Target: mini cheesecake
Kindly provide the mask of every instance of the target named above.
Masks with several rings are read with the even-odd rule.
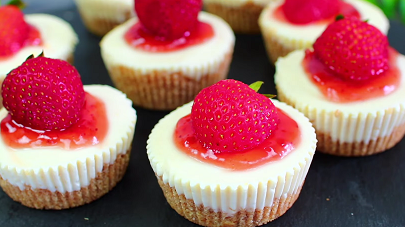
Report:
[[[378,153],[386,150],[392,147],[401,140],[405,132],[405,56],[399,54],[395,62],[400,72],[400,79],[398,87],[391,94],[373,98],[351,102],[336,102],[329,100],[313,82],[302,65],[305,55],[304,50],[299,50],[291,53],[285,57],[279,59],[276,64],[275,82],[278,93],[278,98],[284,102],[291,105],[306,115],[314,125],[316,129],[318,142],[318,150],[325,153],[343,156],[363,156]]]
[[[227,77],[228,72],[234,48],[235,37],[229,25],[220,18],[214,15],[204,12],[200,12],[198,17],[199,21],[209,25],[212,29],[213,33],[212,37],[200,43],[173,50],[163,51],[158,52],[145,50],[134,46],[127,42],[124,37],[131,28],[138,23],[138,19],[134,18],[119,26],[114,29],[103,38],[100,44],[102,57],[111,78],[115,86],[126,94],[132,100],[135,105],[149,109],[162,110],[172,110],[194,99],[200,90],[217,82]]]
[[[300,139],[298,145],[288,154],[282,158],[262,164],[253,168],[235,170],[226,168],[196,159],[178,148],[175,142],[174,135],[178,121],[190,113],[193,103],[189,103],[177,109],[159,121],[152,131],[147,142],[147,154],[160,186],[170,206],[183,216],[190,221],[203,226],[258,226],[273,220],[282,215],[289,209],[298,198],[313,157],[316,147],[316,138],[314,128],[304,115],[286,104],[273,100],[274,105],[298,125]]]
[[[25,19],[27,23],[35,27],[39,31],[42,42],[42,45],[30,46],[25,46],[12,56],[0,60],[0,82],[2,82],[7,74],[13,69],[20,65],[31,55],[37,56],[43,52],[47,57],[65,60],[72,64],[73,64],[73,55],[75,47],[78,41],[78,37],[69,23],[53,15],[41,14],[33,14],[31,15],[25,15]],[[0,96],[0,107],[2,107],[1,98]]]
[[[275,15],[284,13],[280,8],[284,3],[284,0],[278,0],[270,3],[263,11],[260,16],[259,23],[263,37],[267,52],[271,62],[275,63],[278,58],[286,55],[294,50],[310,48],[318,37],[319,37],[328,25],[330,22],[324,21],[315,22],[303,25],[294,24],[285,19],[281,19]],[[389,21],[380,8],[366,1],[360,0],[346,0],[345,2],[352,5],[358,12],[361,20],[366,20],[371,24],[378,28],[382,33],[387,34],[389,27]]]
[[[258,23],[258,19],[262,11],[267,4],[275,0],[204,0],[204,6],[207,11],[223,18],[232,28],[235,32],[240,33],[260,33],[260,29]]]
[[[18,140],[22,145],[27,144],[21,148],[15,148],[7,145],[8,137],[2,133],[0,139],[0,185],[7,194],[14,200],[26,206],[38,209],[65,209],[79,206],[94,201],[108,192],[122,179],[128,165],[135,126],[137,118],[131,102],[123,93],[111,87],[102,85],[85,85],[84,90],[99,100],[104,104],[107,122],[101,122],[102,127],[106,132],[104,138],[93,145],[80,146],[80,141],[74,141],[79,146],[74,149],[67,140],[64,147],[52,146],[41,146],[41,144],[31,142],[28,137],[24,135]],[[0,112],[0,119],[4,119],[9,114],[4,107]],[[6,130],[3,122],[2,131]]]
[[[78,9],[84,24],[89,31],[97,35],[102,36],[104,35],[114,28],[114,27],[123,23],[135,15],[134,10],[134,0],[113,0],[115,1],[107,0],[75,0]]]

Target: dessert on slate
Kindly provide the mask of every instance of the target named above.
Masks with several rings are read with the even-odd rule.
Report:
[[[286,104],[268,98],[256,92],[260,86],[247,85],[235,80],[224,80],[202,90],[196,97],[195,100],[175,110],[159,121],[152,131],[147,142],[147,154],[158,181],[169,204],[181,215],[192,222],[205,226],[258,226],[273,220],[282,215],[293,205],[299,195],[316,148],[316,135],[313,127],[304,115]]]
[[[260,29],[258,23],[258,19],[262,11],[267,4],[275,0],[204,0],[204,5],[205,9],[209,12],[217,15],[221,17],[226,21],[227,21],[234,31],[238,33],[260,33]]]
[[[392,147],[401,140],[405,132],[405,57],[390,47],[387,37],[375,27],[363,21],[353,18],[344,18],[331,24],[315,42],[313,50],[296,51],[277,61],[276,68],[275,81],[279,99],[293,106],[307,116],[314,125],[317,133],[318,145],[318,150],[330,154],[342,156],[362,156],[369,155],[384,151]]]
[[[84,24],[89,31],[97,35],[102,36],[104,35],[114,28],[114,27],[123,23],[134,16],[134,0],[75,0],[75,1]]]
[[[137,105],[145,108],[161,110],[173,109],[190,101],[197,95],[200,90],[219,81],[227,76],[233,52],[235,37],[230,27],[219,17],[200,11],[202,4],[201,0],[136,0],[135,7],[139,20],[136,17],[117,27],[105,36],[101,42],[101,53],[112,80],[116,87],[121,90]]]
[[[66,209],[92,202],[108,192],[119,182],[125,173],[129,158],[136,119],[136,113],[130,100],[121,92],[111,87],[102,85],[82,85],[80,76],[75,68],[63,60],[38,57],[28,60],[8,74],[2,85],[2,92],[4,108],[0,110],[1,127],[0,148],[0,185],[7,194],[14,200],[26,206],[38,209]]]
[[[18,7],[23,5],[20,1],[12,1],[15,5],[8,5],[0,6],[0,85],[6,75],[10,71],[23,63],[29,55],[33,54],[37,55],[44,51],[48,57],[55,58],[66,60],[72,63],[74,49],[78,40],[74,31],[68,23],[57,17],[51,15],[41,14],[24,15]]]
[[[270,60],[274,63],[278,57],[282,57],[295,50],[310,48],[318,37],[319,37],[329,24],[333,22],[338,15],[342,15],[346,17],[355,17],[362,20],[366,20],[371,24],[375,26],[385,34],[387,34],[389,27],[389,21],[381,10],[372,4],[363,0],[349,0],[345,1],[339,0],[308,0],[304,1],[300,0],[278,0],[269,4],[263,11],[260,17],[259,22],[265,44]]]

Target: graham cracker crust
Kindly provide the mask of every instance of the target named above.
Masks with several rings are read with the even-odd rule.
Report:
[[[269,31],[264,31],[263,29],[262,34],[267,53],[270,60],[273,64],[276,62],[279,57],[283,57],[287,55],[291,52],[299,49],[303,49],[308,47],[311,46],[311,45],[299,40],[284,40],[286,39],[281,40],[281,38],[276,36],[275,32]],[[289,46],[285,45],[286,42],[290,44]],[[268,29],[266,28],[261,28],[264,29]]]
[[[236,33],[259,34],[260,30],[258,23],[258,19],[263,9],[263,7],[255,4],[249,1],[242,6],[238,7],[231,7],[223,5],[219,3],[205,3],[205,9],[209,12],[213,14],[217,15],[225,20],[231,27]]]
[[[146,74],[139,70],[120,65],[113,65],[112,67],[108,67],[110,76],[116,88],[126,93],[127,97],[133,101],[134,105],[149,109],[160,110],[172,110],[180,106],[193,100],[198,93],[204,88],[209,86],[227,77],[233,52],[227,53],[224,59],[220,64],[218,70],[214,73],[202,75],[200,79],[195,79],[180,72],[169,72],[165,70],[155,70]]]
[[[271,207],[266,207],[262,210],[249,211],[241,210],[229,217],[226,213],[216,212],[212,209],[208,207],[204,207],[203,205],[196,206],[192,199],[186,199],[185,194],[178,195],[175,188],[170,186],[167,182],[165,185],[161,176],[157,176],[158,182],[163,192],[165,197],[170,205],[176,212],[190,221],[198,225],[214,227],[250,227],[262,225],[274,220],[282,215],[292,206],[299,196],[303,185],[300,186],[295,194],[289,195],[285,198],[275,199]]]
[[[87,16],[86,13],[82,12],[79,10],[83,23],[88,30],[92,33],[98,36],[103,36],[117,26],[123,23],[132,17],[131,12],[130,10],[124,13],[125,17],[125,21],[117,21],[112,19],[104,18],[96,18]]]
[[[330,134],[320,132],[316,132],[318,141],[317,150],[323,153],[339,156],[353,157],[360,156],[367,156],[377,154],[387,150],[393,147],[403,139],[405,132],[405,124],[402,124],[394,129],[391,135],[383,137],[378,137],[377,139],[369,141],[368,143],[362,142],[354,142],[350,143],[337,141],[333,141]]]
[[[82,187],[80,191],[66,192],[67,193],[54,192],[44,189],[33,189],[29,186],[26,186],[24,190],[20,190],[20,188],[11,184],[6,180],[0,177],[0,185],[3,189],[5,193],[9,195],[13,200],[31,208],[40,209],[59,210],[77,207],[91,202],[99,198],[109,192],[123,177],[126,171],[129,161],[131,149],[129,149],[126,154],[120,154],[112,165],[104,164],[103,170],[97,174],[96,178],[92,179],[89,186],[85,187]]]

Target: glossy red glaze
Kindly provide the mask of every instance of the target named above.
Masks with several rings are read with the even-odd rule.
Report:
[[[203,22],[198,22],[194,30],[190,32],[186,32],[183,37],[175,40],[166,40],[155,36],[147,32],[139,22],[138,22],[129,29],[125,34],[125,39],[128,44],[134,47],[145,51],[152,52],[166,52],[179,50],[185,48],[189,46],[200,44],[210,39],[214,36],[214,31],[211,25]]]
[[[41,35],[38,29],[31,25],[29,25],[29,33],[27,38],[24,43],[24,46],[22,47],[31,46],[38,46],[42,45],[42,40]],[[0,61],[2,60],[6,60],[9,58],[13,57],[13,55],[5,57],[0,57]],[[29,57],[28,55],[27,58]]]
[[[362,81],[358,81],[346,80],[336,75],[323,64],[315,55],[313,51],[307,50],[302,64],[307,73],[308,76],[312,81],[324,95],[328,100],[335,102],[342,102],[340,103],[359,101],[380,97],[392,93],[399,85],[401,78],[401,74],[397,66],[397,60],[398,52],[391,48],[389,50],[389,63],[390,67],[388,71],[377,77]]]
[[[342,15],[346,17],[355,17],[360,19],[361,17],[360,13],[350,4],[346,2],[342,1],[340,1],[340,6],[338,15]],[[287,20],[284,14],[282,7],[282,5],[280,5],[274,12],[274,13],[273,17],[282,22],[291,24],[291,22]],[[325,24],[329,24],[335,21],[337,14],[336,16],[326,19],[309,23],[312,24],[321,25]],[[294,24],[297,26],[305,26],[309,24],[307,24]]]
[[[299,144],[301,136],[298,124],[281,110],[277,109],[280,120],[277,130],[273,131],[272,135],[263,143],[253,149],[240,152],[225,152],[221,153],[210,150],[203,147],[194,134],[190,115],[181,118],[177,124],[174,136],[175,143],[180,150],[188,155],[201,161],[219,166],[225,168],[233,170],[245,170],[257,167],[264,164],[282,159],[284,157],[290,153]]]
[[[37,147],[45,147],[52,146],[67,149],[76,149],[101,143],[107,134],[108,128],[108,120],[104,103],[96,97],[86,93],[85,98],[85,105],[81,113],[81,118],[78,122],[67,129],[62,131],[40,131],[31,129],[18,124],[11,119],[11,115],[7,115],[1,122],[1,136],[5,144],[9,147],[19,149]]]

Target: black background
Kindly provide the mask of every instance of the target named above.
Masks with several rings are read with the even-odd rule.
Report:
[[[361,158],[340,158],[316,153],[299,199],[285,215],[264,226],[373,226],[405,226],[405,139],[392,149],[379,155]],[[60,211],[44,211],[27,208],[13,201],[0,190],[0,226],[10,227],[19,226],[134,226],[196,226],[179,215],[168,205],[157,182],[146,155],[146,140],[152,128],[167,112],[151,111],[136,107],[138,118],[134,139],[130,165],[122,181],[108,194],[96,201],[78,208]],[[112,84],[100,56],[99,43],[101,39],[86,31],[73,4],[55,4],[56,2],[47,0],[46,5],[32,4],[24,11],[28,13],[35,12],[50,13],[61,17],[70,22],[78,34],[80,39],[75,54],[75,65],[81,74],[84,84]],[[274,68],[268,61],[264,48],[262,38],[258,35],[237,35],[234,57],[228,77],[249,83],[259,80],[265,81],[260,93],[276,93],[273,81]],[[392,22],[389,37],[391,45],[405,55],[405,27],[397,22]]]

